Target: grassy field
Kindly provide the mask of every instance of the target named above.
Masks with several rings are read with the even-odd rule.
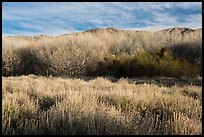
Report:
[[[110,134],[147,135],[193,135],[202,134],[202,78],[188,79],[181,79],[162,77],[125,79],[123,78],[118,79],[111,77],[106,78],[102,77],[93,78],[89,77],[73,78],[47,77],[28,75],[30,76],[10,77],[2,77],[2,134],[55,134],[59,135],[63,134],[70,135],[77,134],[84,135],[89,134],[106,135]]]
[[[105,135],[112,134],[145,135],[179,135],[183,134],[190,135],[202,134],[202,47],[202,40],[201,29],[195,31],[185,30],[190,32],[184,34],[182,29],[177,29],[170,33],[171,29],[154,33],[150,32],[125,31],[109,28],[111,29],[97,29],[89,31],[56,37],[41,36],[27,37],[2,37],[2,96],[2,134],[53,134],[57,135],[62,134],[68,135],[77,134],[83,135],[90,134]]]

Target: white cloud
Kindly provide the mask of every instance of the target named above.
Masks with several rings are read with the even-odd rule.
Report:
[[[170,12],[175,9],[190,10],[202,10],[202,3],[200,2],[162,2],[152,2],[111,2],[85,2],[81,3],[77,2],[61,3],[62,2],[38,3],[34,2],[30,3],[10,3],[8,4],[4,2],[3,4],[2,17],[3,22],[14,22],[19,27],[28,29],[27,32],[30,33],[45,33],[54,35],[71,32],[74,32],[87,29],[86,26],[93,27],[107,27],[130,28],[160,28],[164,27],[173,26],[183,26],[181,25],[192,27],[202,27],[202,16],[200,13],[196,14],[187,14],[183,22],[179,21],[182,20],[180,16]],[[21,34],[22,33],[26,33],[26,31],[18,30],[11,30],[15,33]],[[37,32],[32,32],[29,29],[35,30]]]
[[[175,23],[176,21],[176,17],[168,13],[153,13],[154,17],[154,21],[156,21],[156,23]]]
[[[172,6],[177,8],[186,9],[202,9],[202,2],[177,2],[171,5]]]

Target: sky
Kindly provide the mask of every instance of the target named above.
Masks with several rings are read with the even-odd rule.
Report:
[[[159,30],[169,28],[177,27],[198,28],[202,28],[202,2],[2,2],[2,35],[10,36],[17,35],[25,35],[29,36],[36,35],[47,35],[56,36],[76,32],[80,32],[96,28],[106,28],[111,27],[120,29],[131,30]]]

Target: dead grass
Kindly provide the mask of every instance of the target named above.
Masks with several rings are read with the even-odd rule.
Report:
[[[198,30],[187,30],[184,34],[183,29],[170,29],[163,31],[156,32],[134,31],[126,31],[109,28],[110,29],[96,29],[80,33],[76,33],[54,37],[45,36],[23,37],[3,37],[2,50],[2,70],[3,76],[13,76],[11,77],[2,77],[2,134],[9,135],[37,135],[39,134],[48,135],[110,135],[202,135],[202,77],[196,78],[202,75],[202,54],[200,50],[202,46],[202,29]],[[167,54],[164,55],[163,49],[167,47]],[[114,77],[133,77],[119,79]],[[105,78],[103,77],[91,77],[94,76],[109,76]]]
[[[135,83],[136,79],[120,79],[115,82],[111,82],[108,78],[99,77],[94,79],[89,79],[85,80],[78,78],[63,78],[49,77],[49,78],[32,75],[28,76],[14,77],[2,77],[2,134],[53,134],[57,135],[62,134],[70,135],[77,134],[83,135],[87,134],[91,135],[95,134],[100,135],[116,134],[133,135],[184,135],[193,135],[202,134],[202,85],[199,86],[187,84],[181,85],[159,86],[156,84],[144,82],[145,83]],[[193,79],[187,81],[194,81]]]

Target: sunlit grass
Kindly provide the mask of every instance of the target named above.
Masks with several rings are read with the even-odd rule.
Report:
[[[164,84],[164,86],[149,82],[160,78],[143,79],[143,83],[138,83],[139,79],[124,79],[124,78],[117,80],[113,78],[105,78],[99,77],[94,79],[70,78],[43,77],[31,75],[30,76],[12,77],[2,77],[2,134],[64,134],[68,135],[79,134],[83,135],[88,134],[101,134],[99,135],[116,134],[152,135],[159,134],[177,135],[184,134],[191,135],[202,134],[202,85],[190,84],[177,85],[177,84],[168,86]],[[190,82],[197,80],[191,79]],[[115,81],[117,82],[111,82],[111,80]]]

